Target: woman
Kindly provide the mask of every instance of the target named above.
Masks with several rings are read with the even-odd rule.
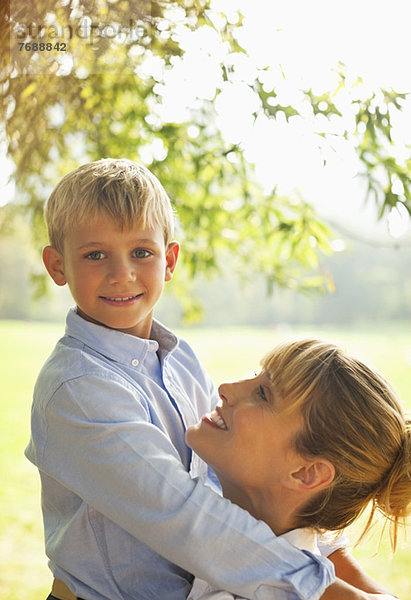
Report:
[[[223,495],[269,525],[275,534],[284,536],[290,543],[317,553],[317,534],[326,531],[340,531],[350,524],[371,504],[371,511],[366,531],[378,510],[390,522],[392,546],[395,550],[399,523],[406,518],[411,497],[411,428],[391,387],[383,377],[358,360],[349,357],[335,346],[316,340],[305,340],[283,344],[274,350],[262,360],[262,372],[254,378],[220,386],[219,391],[222,402],[212,413],[205,415],[199,424],[187,430],[186,439],[189,446],[213,467],[220,481]],[[216,590],[204,582],[196,580],[189,598],[195,600],[234,598],[231,594]]]

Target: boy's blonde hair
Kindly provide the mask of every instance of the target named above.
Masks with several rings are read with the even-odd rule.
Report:
[[[166,247],[172,238],[174,229],[174,216],[170,201],[163,187],[156,177],[145,167],[127,159],[114,159],[108,158],[85,164],[64,176],[52,193],[45,206],[45,218],[48,229],[50,244],[62,254],[66,232],[80,224],[103,213],[114,220],[122,230],[138,225],[143,228],[163,227]]]
[[[330,461],[335,467],[335,480],[308,504],[300,514],[303,524],[329,530],[342,529],[356,519],[371,502],[371,513],[363,533],[369,528],[376,511],[381,512],[391,523],[391,542],[395,550],[399,522],[405,521],[411,499],[411,421],[407,419],[391,386],[381,375],[355,358],[351,358],[336,346],[317,340],[304,340],[280,345],[263,359],[262,366],[269,375],[278,394],[287,401],[287,411],[298,408],[303,415],[304,427],[296,436],[294,443],[299,454],[308,458],[321,457]]]

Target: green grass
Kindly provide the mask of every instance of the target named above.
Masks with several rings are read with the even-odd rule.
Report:
[[[50,578],[44,553],[38,476],[36,470],[22,455],[29,436],[29,421],[32,390],[38,370],[64,330],[62,325],[0,321],[0,366],[1,400],[0,472],[2,484],[0,488],[0,599],[5,600],[44,600],[49,592]],[[365,328],[299,330],[295,332],[285,329],[192,329],[179,332],[191,342],[216,382],[241,377],[257,369],[262,355],[277,342],[291,335],[313,335],[338,342],[349,350],[371,362],[391,380],[402,398],[411,410],[411,323],[389,324]],[[379,553],[374,556],[379,536],[375,533],[353,552],[369,573],[404,600],[411,598],[409,571],[411,555],[404,541],[393,558],[387,540],[383,541]],[[360,531],[357,525],[349,535],[354,541]]]

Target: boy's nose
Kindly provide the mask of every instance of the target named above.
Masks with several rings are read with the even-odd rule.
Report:
[[[125,283],[135,281],[136,277],[135,269],[135,265],[126,260],[117,260],[112,262],[110,270],[108,276],[110,283]]]

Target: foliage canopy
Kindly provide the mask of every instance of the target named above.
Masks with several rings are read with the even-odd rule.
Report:
[[[0,231],[15,213],[22,212],[30,219],[35,244],[44,243],[43,203],[62,174],[88,160],[124,156],[144,163],[159,177],[171,197],[179,219],[186,279],[199,272],[215,273],[220,258],[231,252],[240,271],[264,273],[268,283],[303,289],[324,286],[324,277],[318,273],[318,252],[328,250],[329,231],[304,200],[280,196],[275,187],[267,192],[258,184],[241,139],[228,141],[219,127],[218,99],[240,82],[254,97],[251,119],[284,120],[300,119],[319,114],[325,126],[317,131],[320,142],[340,137],[355,147],[371,198],[377,203],[380,215],[401,203],[411,215],[410,160],[396,160],[391,135],[393,114],[401,109],[405,96],[390,90],[376,90],[364,96],[360,80],[348,81],[342,64],[338,68],[338,86],[317,96],[312,89],[298,90],[298,99],[292,107],[281,102],[275,59],[267,55],[267,65],[248,65],[248,75],[238,66],[249,58],[238,40],[243,21],[242,15],[226,15],[211,0],[53,0],[37,0],[29,6],[25,0],[12,0],[10,11],[3,2],[1,42],[2,48],[0,116],[5,127],[1,133],[15,167],[13,175],[18,189],[15,200],[0,209]],[[192,89],[191,80],[181,80],[179,117],[166,110],[169,76],[181,68],[194,46],[186,41],[196,32],[219,40],[218,51],[197,48],[195,69],[200,72],[214,65],[214,84],[201,92]]]

